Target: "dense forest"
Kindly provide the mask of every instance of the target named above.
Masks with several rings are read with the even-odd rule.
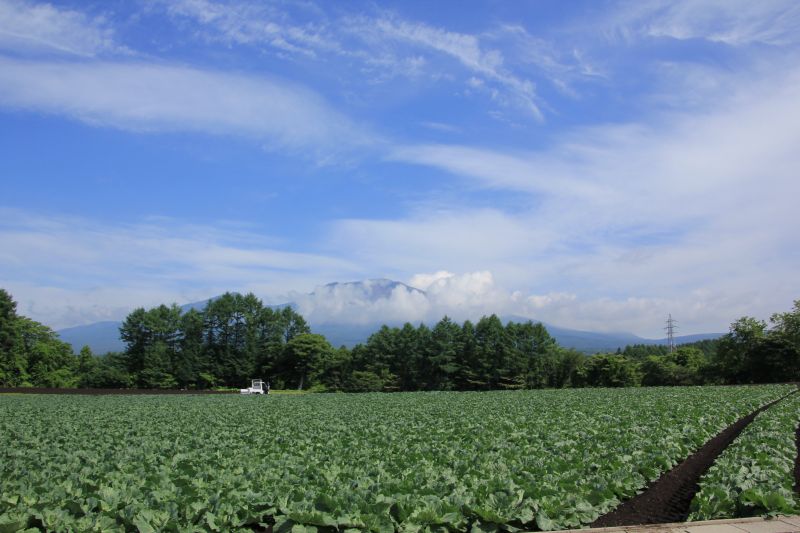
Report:
[[[446,317],[433,326],[406,324],[400,328],[383,326],[365,342],[350,349],[332,347],[324,337],[312,332],[303,317],[289,307],[277,310],[264,305],[255,295],[226,294],[208,303],[204,310],[183,312],[177,305],[133,310],[119,329],[126,351],[96,356],[85,346],[76,357],[70,345],[61,341],[51,329],[16,313],[16,304],[7,292],[0,288],[0,387],[174,388],[195,389],[245,386],[253,376],[270,380],[274,388],[293,388],[328,391],[474,390],[579,387],[603,387],[775,382],[800,380],[800,300],[795,301],[792,311],[773,315],[768,323],[746,316],[731,324],[730,332],[719,339],[682,345],[672,352],[663,345],[633,345],[612,353],[588,355],[559,346],[541,323],[504,323],[495,315],[459,324]]]

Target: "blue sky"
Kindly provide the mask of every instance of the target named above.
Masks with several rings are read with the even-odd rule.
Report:
[[[159,0],[45,3],[28,0],[0,0],[0,284],[16,296],[20,312],[57,328],[122,317],[135,306],[200,300],[227,290],[252,291],[269,302],[287,301],[328,282],[390,277],[429,290],[423,302],[399,293],[374,309],[354,295],[326,295],[326,301],[306,301],[304,311],[317,318],[359,321],[366,316],[418,320],[449,314],[461,319],[491,312],[526,315],[562,326],[659,336],[668,312],[679,319],[683,332],[722,331],[744,313],[764,318],[800,297],[798,214],[800,147],[800,4],[787,1],[377,2]]]

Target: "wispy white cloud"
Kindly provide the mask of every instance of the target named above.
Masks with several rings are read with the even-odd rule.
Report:
[[[320,51],[339,51],[340,47],[337,41],[330,36],[326,23],[293,24],[285,12],[278,9],[275,5],[259,2],[234,2],[222,3],[205,0],[177,0],[164,2],[163,6],[172,17],[188,19],[199,24],[197,32],[207,39],[233,44],[265,46],[282,53],[304,55],[315,58]]]
[[[460,128],[451,124],[433,121],[423,121],[420,125],[428,129],[432,130],[446,133],[451,134],[457,134],[463,132]]]
[[[346,219],[335,222],[328,237],[328,246],[364,264],[366,271],[402,273],[417,272],[443,268],[450,271],[476,271],[485,268],[488,258],[496,258],[491,263],[496,266],[498,261],[508,261],[509,268],[516,268],[520,261],[534,252],[546,249],[557,238],[547,226],[532,233],[516,216],[507,214],[497,209],[467,209],[455,207],[448,211],[423,211],[405,218],[394,220]]]
[[[344,9],[326,10],[324,4],[297,9],[297,5],[265,4],[248,1],[179,0],[163,4],[163,9],[176,20],[191,21],[190,31],[205,38],[238,45],[258,46],[283,56],[335,61],[353,77],[366,76],[372,82],[385,82],[399,76],[453,81],[466,84],[464,94],[484,94],[497,108],[539,120],[549,113],[559,113],[542,96],[541,85],[546,84],[571,97],[580,99],[586,82],[606,84],[615,76],[614,67],[589,59],[596,48],[607,45],[600,34],[628,39],[654,38],[695,39],[744,47],[755,45],[785,46],[798,44],[800,32],[800,7],[792,0],[768,0],[760,3],[743,0],[713,0],[709,2],[652,0],[609,2],[602,15],[593,14],[591,20],[576,18],[565,21],[551,31],[532,32],[516,20],[487,23],[480,33],[466,33],[404,17],[395,12],[373,8],[357,13]],[[629,55],[625,50],[616,49],[605,61],[613,62],[614,54]],[[497,110],[491,116],[502,115]]]
[[[414,145],[398,147],[389,157],[395,160],[431,166],[471,179],[485,187],[548,194],[573,201],[582,197],[593,205],[607,209],[620,207],[630,196],[649,197],[660,207],[673,206],[673,211],[684,215],[690,213],[686,200],[698,199],[714,190],[733,202],[741,196],[741,189],[730,189],[731,185],[751,187],[754,193],[773,195],[775,189],[764,188],[765,180],[778,188],[791,187],[794,182],[787,173],[797,156],[793,147],[800,134],[799,118],[800,71],[796,67],[761,80],[748,80],[749,74],[727,79],[733,88],[721,87],[716,93],[716,104],[696,113],[671,112],[651,117],[651,123],[611,124],[578,129],[562,135],[544,149],[530,152],[509,152],[457,145]],[[624,214],[649,211],[634,204]]]
[[[502,46],[508,70],[531,71],[539,74],[561,92],[573,98],[580,97],[576,85],[592,81],[604,80],[607,76],[603,69],[590,61],[584,48],[588,47],[587,41],[578,39],[574,42],[556,43],[543,37],[531,34],[522,24],[505,24],[488,32],[487,37],[490,41]]]
[[[318,13],[314,23],[297,24],[289,12],[276,6],[244,1],[220,3],[207,0],[181,0],[163,4],[173,18],[192,21],[198,26],[195,32],[208,38],[239,45],[261,46],[281,54],[328,60],[333,57],[342,62],[360,64],[362,70],[372,73],[372,81],[386,81],[396,76],[417,77],[423,74],[442,79],[441,69],[454,70],[438,59],[447,58],[474,76],[481,76],[487,80],[486,91],[498,104],[522,111],[539,120],[543,119],[535,83],[526,77],[513,72],[505,66],[503,54],[499,49],[486,46],[478,35],[455,32],[416,21],[404,19],[393,13],[347,14],[332,19]],[[558,70],[557,60],[551,55],[537,63],[548,67],[545,72]],[[528,46],[525,51],[529,59],[532,53]]]
[[[95,125],[145,132],[194,132],[237,136],[257,140],[270,149],[305,149],[322,157],[372,142],[365,129],[334,109],[318,94],[300,85],[273,78],[248,76],[173,65],[133,62],[53,62],[16,60],[0,57],[0,105],[7,108],[30,110],[65,116]]]
[[[377,17],[350,17],[347,22],[348,31],[357,35],[374,46],[383,47],[392,42],[398,42],[420,49],[441,54],[454,59],[474,75],[482,76],[501,87],[504,91],[495,93],[495,98],[502,99],[507,104],[523,110],[540,121],[543,117],[538,101],[535,84],[531,81],[515,74],[505,68],[503,54],[500,50],[484,47],[477,35],[455,32],[420,22],[404,20],[396,16],[385,15]]]
[[[800,6],[794,0],[768,0],[757,2],[742,0],[714,0],[701,2],[690,0],[671,1],[667,0],[649,0],[645,1],[627,1],[619,4],[619,9],[612,12],[610,23],[614,30],[629,38],[638,36],[665,37],[682,40],[698,39],[738,46],[757,43],[778,46],[794,45],[800,43]]]
[[[34,52],[43,52],[90,57],[107,52],[118,52],[126,50],[115,42],[113,29],[104,17],[91,17],[81,12],[44,3],[37,3],[24,0],[1,0],[0,5],[0,48],[7,51],[27,53]]]
[[[597,194],[602,192],[586,180],[566,171],[555,161],[536,153],[506,153],[490,149],[458,145],[429,144],[396,146],[385,156],[392,161],[400,161],[439,168],[455,174],[472,178],[478,183],[488,188],[507,189],[531,192],[547,192],[570,195],[579,194]],[[573,153],[576,159],[583,158],[577,146]]]

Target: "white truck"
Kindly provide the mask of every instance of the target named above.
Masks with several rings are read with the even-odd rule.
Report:
[[[244,395],[255,394],[269,394],[269,383],[264,381],[260,379],[253,379],[249,388],[244,389],[240,389],[240,394],[246,394]]]

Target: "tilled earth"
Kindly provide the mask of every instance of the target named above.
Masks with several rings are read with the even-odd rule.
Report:
[[[228,394],[237,393],[237,391],[186,390],[154,389],[78,389],[52,388],[22,387],[20,388],[0,388],[0,394],[7,393],[36,394],[101,395],[169,395],[192,394]]]
[[[640,494],[624,502],[612,511],[598,518],[590,527],[614,527],[635,525],[684,522],[689,514],[691,501],[699,489],[698,483],[703,474],[707,471],[717,458],[753,420],[757,415],[783,399],[781,398],[762,407],[734,423],[710,440],[697,451],[651,484]],[[800,485],[800,458],[795,465],[795,479]],[[800,426],[796,435],[800,445]]]
[[[796,432],[796,447],[798,451],[798,454],[795,461],[794,473],[795,479],[795,486],[794,488],[795,492],[800,494],[800,425],[799,423]]]

